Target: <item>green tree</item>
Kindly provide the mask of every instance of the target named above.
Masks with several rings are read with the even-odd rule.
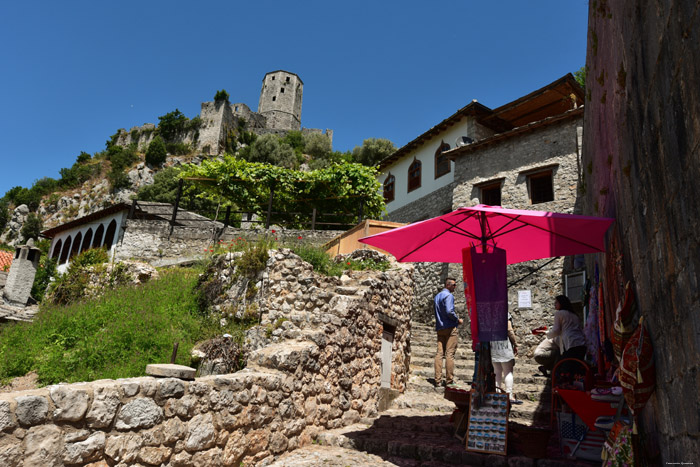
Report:
[[[304,141],[304,137],[301,131],[293,130],[287,133],[282,140],[285,143],[292,147],[296,154],[300,156],[304,151],[305,142]]]
[[[177,109],[174,111],[170,112],[162,116],[158,117],[159,119],[158,131],[165,142],[172,142],[181,133],[188,129],[189,119]]]
[[[163,140],[160,136],[156,136],[151,142],[148,147],[146,152],[145,159],[147,163],[154,166],[158,166],[163,164],[166,160],[167,156],[166,146]]]
[[[375,166],[382,160],[395,152],[396,148],[392,142],[386,139],[378,138],[364,139],[362,147],[356,146],[352,152],[356,162],[369,166]]]
[[[587,66],[582,66],[579,70],[574,72],[573,74],[575,79],[585,92],[586,86],[586,84]]]
[[[7,203],[4,199],[0,199],[0,233],[2,233],[10,219],[10,215],[8,209]]]
[[[57,260],[49,258],[49,249],[51,241],[47,239],[42,239],[37,242],[35,246],[41,250],[41,256],[38,269],[37,270],[30,294],[36,300],[40,302],[42,301],[47,288],[51,282],[51,278],[57,276]]]
[[[239,153],[243,158],[250,162],[265,163],[287,168],[294,168],[297,164],[297,160],[293,148],[286,143],[282,142],[277,136],[272,134],[267,134],[259,137],[249,146],[250,150]]]
[[[224,89],[217,91],[214,97],[214,102],[218,102],[222,101],[229,102],[229,98],[230,96],[228,92]]]
[[[40,233],[43,227],[42,221],[40,217],[34,213],[30,213],[25,221],[21,230],[21,234],[24,242],[28,241],[31,238],[38,239]]]
[[[76,162],[80,164],[90,161],[92,157],[90,154],[83,151],[81,151],[79,155],[77,157]]]
[[[318,133],[311,133],[303,136],[304,148],[304,152],[316,159],[327,159],[332,150],[330,138],[326,135]]]

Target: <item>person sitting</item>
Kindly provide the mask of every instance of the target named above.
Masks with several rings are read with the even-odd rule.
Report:
[[[554,366],[560,355],[559,344],[559,337],[551,338],[545,338],[536,348],[534,352],[534,360],[540,365],[538,369],[545,377],[549,377]],[[537,334],[538,329],[532,332]]]

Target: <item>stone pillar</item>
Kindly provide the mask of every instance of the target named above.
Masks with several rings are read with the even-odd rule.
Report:
[[[8,275],[4,290],[4,297],[13,304],[24,306],[28,300],[39,263],[41,252],[38,248],[34,248],[34,243],[31,238],[26,245],[20,246],[16,249],[15,255]]]

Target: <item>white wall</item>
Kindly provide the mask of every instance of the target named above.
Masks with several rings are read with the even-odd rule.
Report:
[[[463,117],[460,121],[432,138],[387,168],[383,169],[378,179],[382,186],[389,173],[395,177],[395,195],[394,200],[386,204],[387,213],[390,213],[437,190],[450,184],[454,181],[454,162],[450,162],[451,168],[450,172],[436,179],[435,174],[435,153],[442,141],[450,145],[454,149],[457,138],[461,136],[468,136],[475,140],[478,136],[473,134],[476,125],[472,117]],[[416,158],[422,162],[421,186],[408,193],[408,169]]]
[[[116,246],[123,234],[123,226],[127,218],[128,211],[121,211],[61,232],[52,239],[51,246],[49,252],[50,257],[54,257],[54,250],[59,240],[61,241],[61,251],[64,247],[69,236],[71,239],[71,247],[77,235],[81,233],[81,244],[77,254],[83,251],[82,244],[86,234],[91,228],[93,237],[90,243],[90,249],[95,240],[94,237],[100,225],[103,226],[102,238],[100,240],[100,246],[103,246],[108,227],[112,220],[116,220],[116,228],[112,244],[108,252],[110,259],[113,257]],[[65,263],[58,266],[58,273],[64,273],[70,263],[70,259]],[[60,262],[60,253],[58,256]]]

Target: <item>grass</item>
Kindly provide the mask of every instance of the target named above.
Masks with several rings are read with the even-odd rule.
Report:
[[[223,329],[217,320],[198,314],[195,294],[192,290],[198,279],[199,269],[175,269],[161,271],[160,278],[138,287],[126,286],[108,291],[100,298],[64,306],[52,305],[42,306],[33,323],[3,324],[0,328],[0,380],[6,381],[12,377],[21,376],[33,370],[38,372],[40,384],[49,384],[142,376],[148,363],[169,363],[174,342],[180,342],[176,363],[189,365],[190,351],[197,342],[227,333],[242,343],[244,329],[242,325],[230,323]]]
[[[205,250],[210,253],[219,254],[229,252],[242,251],[244,255],[238,264],[242,265],[243,275],[250,275],[264,267],[267,258],[265,253],[269,249],[274,249],[282,247],[291,249],[294,253],[313,266],[315,272],[322,275],[340,277],[346,270],[375,270],[386,271],[389,267],[388,261],[370,259],[362,260],[347,259],[341,262],[336,261],[332,258],[320,247],[303,241],[301,237],[297,240],[280,243],[268,237],[260,236],[255,244],[240,237],[229,242],[221,241],[216,245]]]

